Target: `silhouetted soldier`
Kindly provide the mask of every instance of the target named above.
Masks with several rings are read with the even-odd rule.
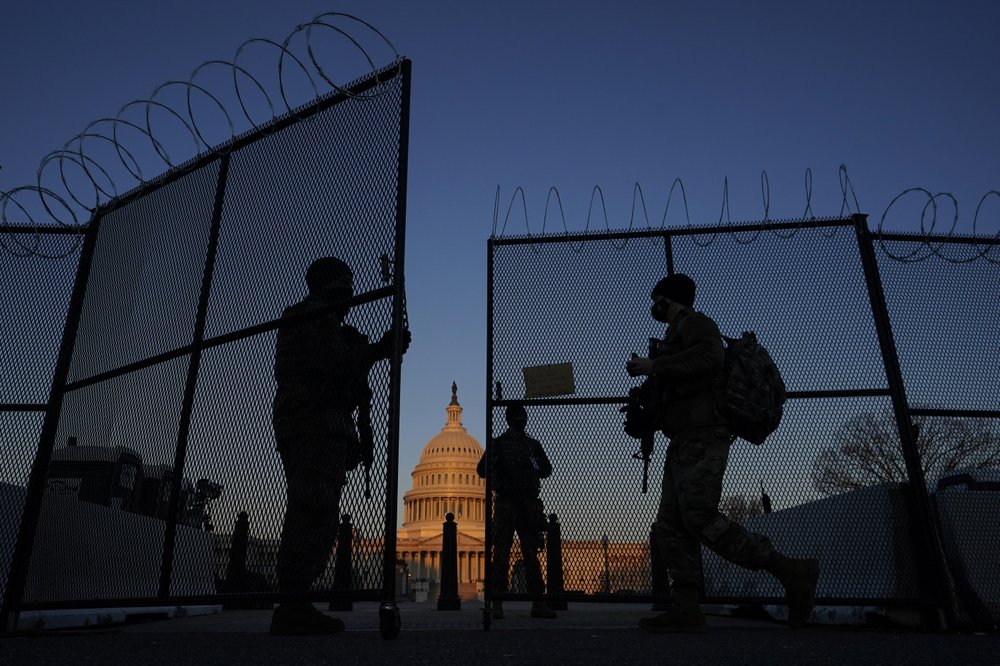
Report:
[[[335,633],[344,630],[343,622],[316,609],[307,599],[308,589],[326,566],[340,523],[339,504],[347,473],[361,464],[372,465],[374,444],[370,415],[371,392],[367,378],[374,363],[392,356],[395,340],[390,330],[375,344],[370,344],[367,336],[344,322],[353,292],[353,274],[347,264],[333,256],[314,260],[305,274],[309,294],[300,302],[285,309],[277,336],[274,373],[277,387],[273,408],[273,427],[287,483],[287,505],[276,566],[280,591],[302,597],[281,603],[273,612],[270,633],[283,634]],[[404,331],[403,350],[410,344],[410,331]]]
[[[508,429],[492,441],[490,448],[481,458],[477,466],[477,474],[484,479],[489,471],[494,494],[492,532],[493,553],[491,583],[494,592],[507,591],[511,549],[515,530],[519,536],[528,592],[534,597],[530,616],[537,618],[555,618],[557,614],[544,603],[544,586],[538,554],[544,545],[544,532],[547,528],[547,521],[540,497],[540,480],[551,476],[552,467],[539,441],[526,434],[527,413],[523,406],[508,406],[505,412]],[[502,603],[498,601],[493,605],[493,617],[499,619],[503,617]],[[487,455],[491,457],[487,471]]]
[[[640,620],[640,628],[656,632],[699,632],[707,630],[699,605],[699,588],[702,577],[700,548],[703,544],[727,560],[753,570],[766,569],[784,585],[789,609],[789,626],[796,627],[806,624],[812,611],[819,570],[817,559],[791,559],[776,551],[766,536],[750,532],[718,511],[724,473],[734,435],[727,422],[721,396],[725,353],[719,329],[712,319],[693,309],[696,285],[690,277],[676,273],[659,281],[652,290],[651,314],[657,321],[670,324],[655,359],[636,357],[626,363],[629,376],[652,376],[657,384],[658,398],[656,425],[670,439],[662,483],[662,492],[654,529],[657,544],[670,572],[675,605],[664,614]]]

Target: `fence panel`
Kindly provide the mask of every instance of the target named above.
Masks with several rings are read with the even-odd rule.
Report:
[[[1000,240],[951,236],[927,243],[905,238],[884,238],[876,247],[896,344],[925,479],[933,500],[952,589],[958,608],[957,619],[990,626],[1000,620],[1000,568],[995,557],[995,543],[1000,540],[1000,531],[994,518],[1000,510],[1000,385],[996,380],[1000,365],[1000,336],[995,303],[1000,266],[994,257]]]
[[[63,229],[52,230],[3,227],[0,232],[0,273],[5,279],[0,292],[0,329],[5,333],[0,339],[0,358],[4,359],[3,380],[0,384],[0,526],[0,599],[4,596],[21,520],[30,469],[36,452],[56,358],[77,263],[76,254],[71,251],[78,244],[79,234],[67,234]],[[39,245],[44,246],[58,258],[39,258],[27,251]]]
[[[635,381],[626,376],[625,362],[632,351],[645,356],[647,337],[661,337],[664,329],[649,317],[649,289],[667,272],[688,273],[699,283],[695,307],[712,317],[729,337],[753,329],[780,366],[790,396],[780,428],[759,448],[738,439],[731,448],[721,509],[792,556],[818,556],[823,566],[817,594],[821,603],[860,605],[918,604],[926,601],[913,535],[924,528],[914,510],[891,395],[887,364],[879,339],[853,219],[646,231],[491,238],[489,373],[491,395],[487,445],[505,430],[504,407],[516,403],[528,408],[528,432],[542,442],[555,470],[541,485],[545,509],[560,516],[565,599],[653,599],[649,534],[656,512],[666,441],[657,433],[647,495],[640,492],[640,463],[630,458],[639,444],[623,434],[619,409]],[[918,268],[889,258],[884,250],[878,256],[913,419],[920,420],[920,405],[984,412],[979,416],[996,418],[995,364],[982,362],[996,356],[995,314],[986,292],[996,283],[995,262],[944,263]],[[770,575],[736,567],[703,547],[704,597],[712,602],[779,603],[784,591]],[[522,368],[557,363],[573,364],[575,395],[527,398]],[[513,579],[508,589],[487,589],[488,599],[523,598],[526,592],[517,562],[489,564],[509,567]],[[979,494],[967,520],[953,519],[949,534],[971,533],[971,521],[984,521]],[[983,425],[978,432],[986,442],[997,442],[996,427]],[[986,576],[981,560],[973,557],[969,579]],[[940,326],[929,322],[940,312],[951,313]],[[878,451],[859,454],[876,438]],[[1000,577],[989,571],[991,595]]]
[[[346,321],[376,341],[386,330],[401,330],[402,256],[409,62],[400,61],[352,84],[352,94],[332,93],[108,205],[91,228],[97,239],[65,386],[57,379],[61,405],[53,437],[31,447],[52,454],[40,507],[22,599],[4,602],[24,609],[192,600],[281,599],[273,570],[286,502],[285,483],[271,428],[275,335],[283,309],[306,297],[305,269],[319,256],[338,256],[354,269],[354,306]],[[398,402],[398,357],[375,364],[370,374],[376,450],[370,478],[360,469],[351,473],[340,508],[355,524],[353,578],[348,589],[333,593],[332,564],[312,588],[316,599],[384,597],[395,555],[385,542],[395,490]],[[226,580],[238,516],[245,512],[250,519],[246,571],[238,583]]]

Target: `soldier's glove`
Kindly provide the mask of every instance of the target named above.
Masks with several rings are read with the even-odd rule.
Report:
[[[391,329],[382,336],[377,344],[380,351],[380,355],[384,358],[391,358],[394,350],[395,342],[395,337]],[[409,329],[403,329],[402,334],[402,353],[405,354],[410,344],[412,337]]]
[[[626,364],[626,368],[628,375],[632,377],[652,375],[654,363],[652,359],[634,355]]]

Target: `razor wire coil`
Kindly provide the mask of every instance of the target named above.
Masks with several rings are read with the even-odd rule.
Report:
[[[958,199],[948,192],[933,193],[925,188],[915,187],[904,191],[893,198],[880,216],[874,237],[887,258],[901,262],[913,262],[935,257],[946,262],[959,264],[979,260],[1000,264],[1000,228],[991,236],[976,236],[984,206],[993,196],[1000,200],[1000,191],[992,190],[981,198],[973,214],[971,236],[959,233]],[[785,239],[791,238],[814,221],[819,228],[821,220],[813,210],[813,177],[811,169],[805,169],[805,206],[801,219],[804,225],[790,228],[784,225],[767,226],[780,221],[771,218],[771,195],[767,171],[761,171],[761,197],[764,217],[752,228],[742,232],[731,219],[728,177],[724,178],[719,216],[715,224],[698,227],[703,233],[689,235],[690,241],[701,247],[708,247],[723,233],[740,246],[751,244],[766,233]],[[605,232],[625,232],[625,238],[608,240],[616,249],[622,249],[631,240],[627,235],[642,226],[637,221],[637,210],[648,231],[665,231],[671,228],[667,222],[674,195],[679,191],[683,209],[683,224],[672,228],[694,229],[683,181],[675,177],[668,191],[663,214],[658,228],[650,225],[645,196],[639,182],[633,185],[631,209],[627,228],[611,229],[603,190],[598,185],[592,189],[583,231],[572,233],[574,239],[568,244],[576,253],[581,250],[591,229],[595,200],[599,201]],[[560,193],[555,187],[550,187],[546,198],[541,230],[537,234],[531,230],[524,187],[516,187],[504,212],[501,205],[501,189],[498,185],[495,197],[491,239],[504,238],[517,202],[524,217],[526,238],[545,235],[550,215],[550,204],[554,200],[563,233],[569,238],[571,233],[567,224]],[[916,195],[926,198],[919,215],[919,231],[902,239],[886,230],[890,215],[903,199]],[[841,197],[840,218],[861,212],[861,205],[845,165],[839,165],[838,176]],[[951,223],[943,236],[937,230],[948,204],[951,208]],[[973,247],[972,253],[957,254],[946,249],[960,246]],[[836,227],[819,231],[826,238],[831,238],[840,230]],[[903,251],[898,248],[899,244],[914,246]],[[961,238],[962,243],[949,242]]]
[[[112,117],[96,119],[62,146],[43,157],[36,172],[35,184],[20,186],[0,193],[0,250],[19,256],[62,258],[75,253],[82,241],[81,233],[59,235],[66,239],[54,248],[45,246],[46,230],[56,227],[81,232],[96,211],[123,194],[191,164],[199,157],[226,154],[237,137],[246,132],[263,131],[279,117],[295,114],[303,105],[292,104],[287,79],[293,69],[306,81],[314,100],[331,93],[359,100],[376,98],[388,90],[380,84],[360,92],[351,89],[351,83],[338,83],[331,68],[336,63],[323,63],[317,43],[321,30],[358,52],[373,74],[380,72],[374,50],[386,51],[390,68],[400,68],[403,58],[386,36],[368,22],[349,14],[329,11],[295,27],[282,42],[256,37],[241,43],[230,61],[213,59],[196,66],[187,80],[171,80],[157,86],[147,98],[129,101]],[[268,48],[276,54],[276,79],[269,88],[262,77],[240,62],[251,49]],[[210,145],[204,113],[197,113],[195,101],[200,96],[221,114],[229,138]],[[155,114],[167,115],[190,139],[189,152],[170,154],[179,142],[167,140],[154,122]],[[223,92],[200,82],[212,68],[227,68],[232,71],[231,88],[226,91],[235,101],[227,105],[222,98]],[[266,117],[255,116],[247,99],[254,93],[266,106]],[[151,174],[138,155],[155,156],[161,168]],[[181,90],[181,102],[163,101],[169,91]],[[97,145],[111,148],[112,158],[98,156]],[[82,177],[73,181],[66,172],[72,168]],[[44,182],[53,171],[55,184]]]

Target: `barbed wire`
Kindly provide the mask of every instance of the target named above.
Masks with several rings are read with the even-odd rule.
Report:
[[[992,196],[1000,200],[1000,191],[990,191],[980,199],[973,216],[971,235],[958,234],[958,200],[950,193],[934,193],[920,187],[908,189],[893,198],[879,219],[874,236],[887,258],[902,262],[922,261],[932,256],[951,263],[965,263],[981,259],[1000,264],[1000,227],[993,236],[978,236],[977,231],[984,206]],[[839,165],[838,174],[841,196],[841,205],[837,218],[818,218],[813,210],[813,178],[811,169],[805,170],[805,207],[800,219],[793,221],[807,223],[794,226],[771,218],[769,181],[766,171],[761,170],[761,192],[764,218],[750,223],[735,223],[731,220],[728,176],[723,181],[721,209],[716,224],[698,227],[703,233],[689,235],[690,240],[700,247],[710,246],[722,233],[741,246],[756,242],[765,233],[787,240],[810,227],[809,222],[815,222],[820,234],[831,239],[842,227],[819,224],[825,220],[843,218],[861,212],[861,205],[845,165]],[[567,224],[560,195],[556,187],[550,187],[546,199],[541,231],[535,235],[530,226],[524,189],[516,187],[501,221],[501,187],[496,190],[491,238],[503,239],[517,200],[523,213],[527,238],[546,235],[551,201],[556,201],[563,232],[567,237],[574,236],[569,246],[578,253],[589,239],[580,237],[590,234],[595,199],[599,200],[605,232],[630,234],[633,230],[655,231],[668,229],[667,219],[675,193],[679,192],[683,206],[684,224],[676,228],[693,229],[684,183],[676,177],[669,188],[662,218],[658,228],[650,225],[644,193],[639,183],[634,183],[628,228],[611,228],[603,192],[599,185],[593,188],[583,231],[571,233]],[[919,233],[897,234],[886,229],[889,216],[905,197],[919,194],[927,199],[920,212]],[[950,203],[953,213],[951,224],[946,234],[937,233],[940,200]],[[616,249],[623,249],[631,238],[608,239]],[[637,211],[641,212],[646,227],[637,226]],[[539,244],[534,244],[535,253],[540,252]],[[742,231],[738,228],[744,225],[752,228]]]
[[[45,234],[45,228],[82,230],[96,210],[126,192],[184,168],[208,154],[225,154],[239,136],[252,131],[266,131],[278,118],[296,114],[305,104],[294,105],[290,100],[288,80],[293,70],[306,81],[314,100],[331,93],[365,100],[383,95],[388,88],[380,84],[359,93],[351,88],[361,77],[351,76],[349,84],[336,81],[330,69],[337,63],[321,63],[319,37],[321,31],[357,53],[373,75],[382,69],[400,68],[403,59],[387,37],[369,23],[349,14],[329,11],[299,25],[281,42],[265,38],[251,38],[238,47],[231,61],[212,59],[195,68],[187,80],[170,80],[156,87],[148,98],[129,101],[113,116],[92,121],[83,131],[40,160],[35,183],[0,192],[0,223],[9,233],[0,233],[0,249],[16,255],[60,258],[74,253],[82,241],[82,234]],[[243,64],[251,50],[269,49],[276,58],[276,79],[268,81]],[[190,151],[172,157],[168,149],[177,150],[179,141],[165,139],[163,128],[155,126],[154,115],[166,115],[190,137]],[[205,112],[195,112],[198,97],[223,118],[228,137],[209,143]],[[218,90],[203,82],[211,70],[221,69],[228,89]],[[165,98],[176,91],[180,99],[169,103]],[[42,182],[53,172],[55,185]],[[142,167],[152,159],[155,169]],[[387,58],[377,58],[376,48]]]
[[[902,262],[912,262],[921,261],[930,257],[936,257],[950,263],[961,264],[983,259],[995,264],[1000,262],[1000,250],[996,241],[1000,241],[1000,228],[992,237],[976,235],[980,215],[984,206],[992,196],[1000,200],[1000,192],[993,190],[986,193],[979,201],[973,216],[971,234],[961,236],[965,243],[957,244],[950,241],[958,236],[957,231],[959,219],[958,201],[953,194],[944,192],[935,194],[923,188],[915,187],[906,190],[893,198],[880,219],[879,230],[883,228],[888,215],[897,204],[909,195],[918,195],[927,199],[921,209],[919,233],[922,239],[911,243],[912,249],[908,252],[899,252],[879,234],[878,239],[883,252],[892,259]],[[934,233],[938,220],[938,199],[950,203],[952,211],[950,226],[946,234]],[[963,246],[975,248],[973,252],[963,255],[949,254],[945,249]],[[930,219],[928,225],[928,210]]]
[[[492,236],[496,238],[503,237],[516,200],[520,199],[528,236],[532,235],[528,218],[524,191],[522,187],[516,187],[506,211],[502,225],[498,234],[501,189],[498,185],[496,192]],[[667,219],[675,192],[679,192],[683,208],[686,227],[693,227],[684,182],[679,178],[675,178],[669,189],[663,216],[658,230],[667,228]],[[646,231],[655,229],[650,224],[643,191],[639,182],[633,185],[632,206],[628,226],[624,231],[629,232],[636,228],[637,207],[641,209]],[[854,200],[854,212],[860,212],[858,200],[846,171],[846,166],[840,165],[840,178],[842,197],[841,216],[845,210],[850,211],[850,200]],[[612,231],[608,217],[603,191],[598,184],[592,191],[583,233],[589,233],[595,198],[599,199],[606,231]],[[569,234],[562,206],[561,197],[556,187],[550,187],[546,200],[541,233],[545,233],[548,220],[550,202],[555,194],[564,233]],[[730,210],[728,176],[723,181],[722,204],[717,225],[732,226]],[[761,187],[764,210],[764,222],[770,222],[770,191],[766,171],[761,171]],[[812,213],[812,172],[806,169],[806,208],[802,219],[809,220],[819,219]],[[708,245],[714,240],[716,233],[712,232],[708,241],[696,240],[698,244]],[[760,232],[755,230],[753,237],[739,241],[745,243],[754,241]]]

